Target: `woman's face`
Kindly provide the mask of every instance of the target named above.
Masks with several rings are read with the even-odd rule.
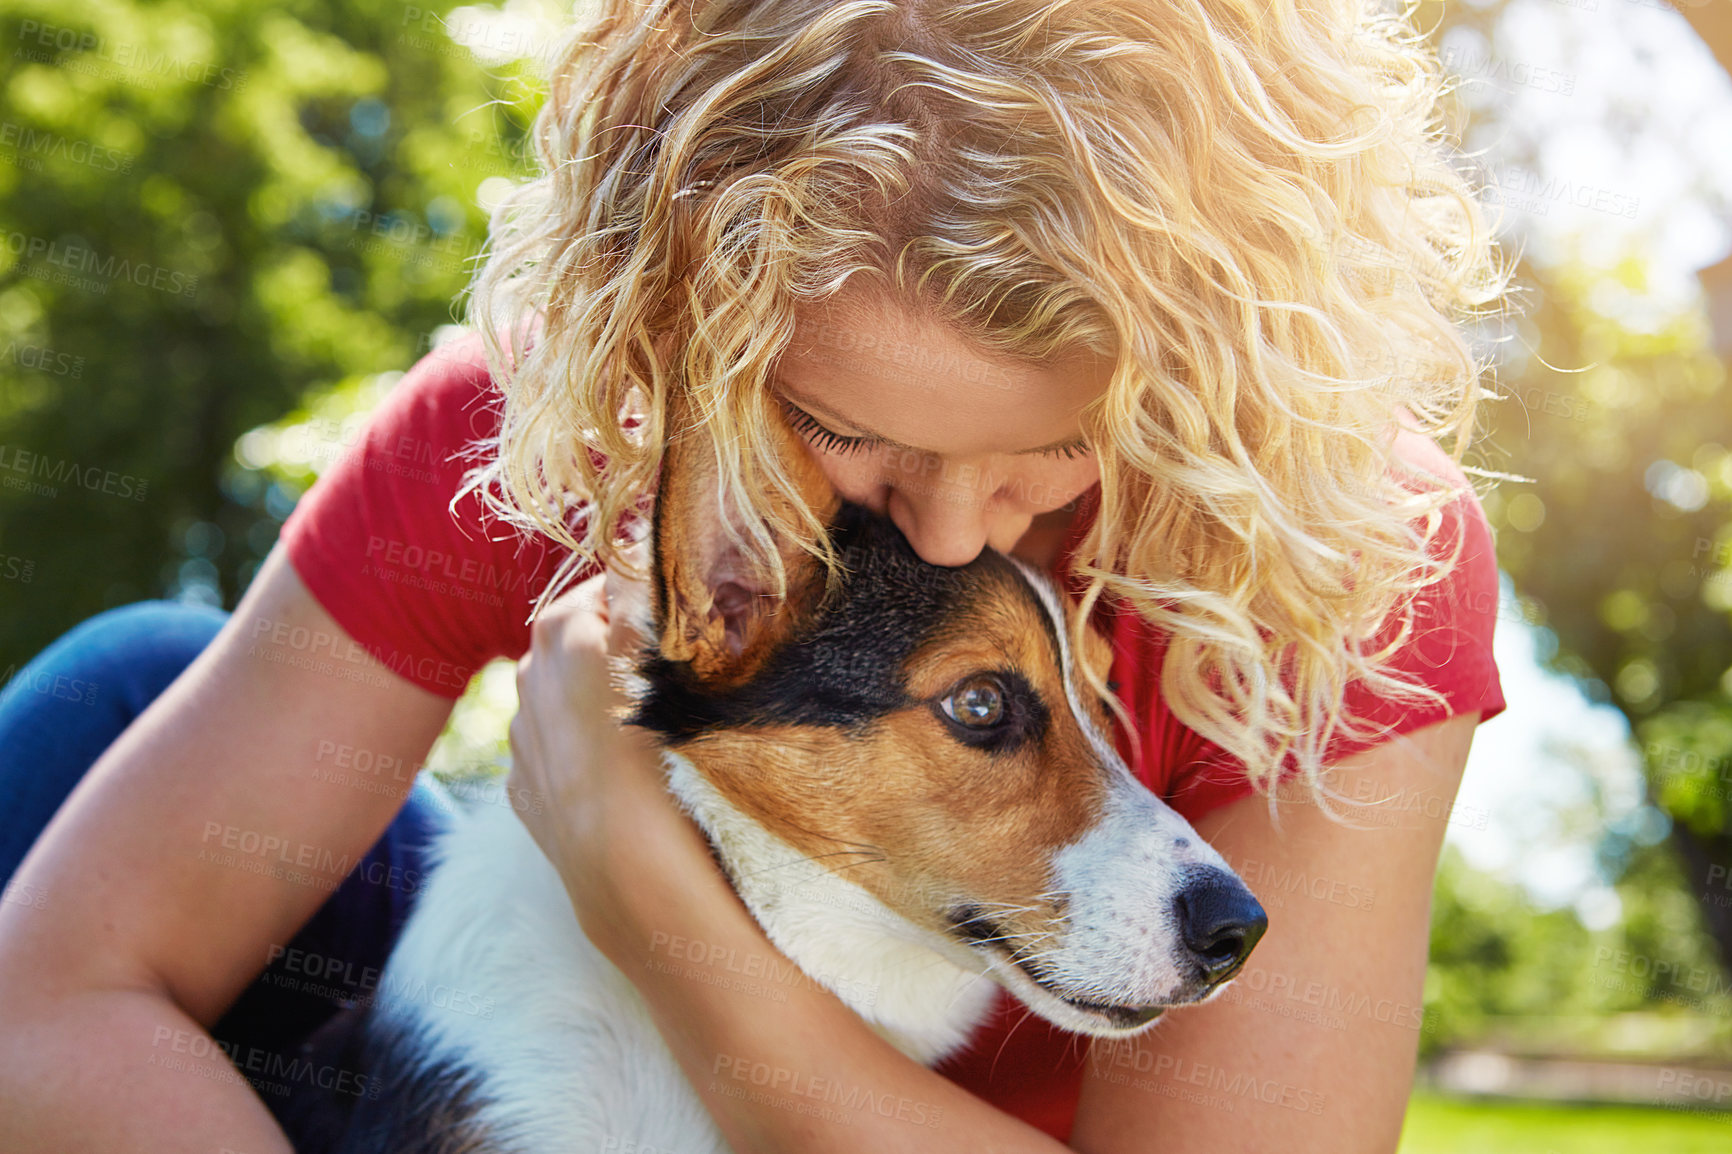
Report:
[[[840,496],[891,518],[923,560],[952,567],[970,562],[987,546],[1009,553],[1037,516],[1067,506],[1099,479],[1097,462],[1081,438],[1080,411],[1107,388],[1111,365],[1086,354],[1046,364],[1019,361],[980,349],[956,331],[882,298],[844,292],[838,300],[797,312],[795,334],[771,378],[772,390]]]

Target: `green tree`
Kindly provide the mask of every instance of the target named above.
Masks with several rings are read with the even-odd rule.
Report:
[[[1614,864],[1620,913],[1612,924],[1590,931],[1570,909],[1539,910],[1522,887],[1474,869],[1452,848],[1445,851],[1435,889],[1422,1049],[1428,1053],[1458,1045],[1494,1045],[1514,1052],[1677,1053],[1692,1051],[1721,1058],[1732,1044],[1732,981],[1718,961],[1713,939],[1700,931],[1700,914],[1682,875],[1680,859],[1665,846],[1627,842],[1624,859]]]
[[[1710,347],[1702,316],[1677,317],[1649,331],[1636,330],[1617,315],[1618,301],[1645,293],[1644,264],[1633,256],[1613,280],[1573,268],[1527,268],[1533,303],[1524,322],[1536,354],[1504,376],[1510,399],[1498,407],[1491,441],[1507,468],[1533,478],[1532,486],[1505,485],[1488,508],[1499,528],[1499,557],[1523,593],[1535,601],[1556,644],[1555,664],[1624,712],[1639,738],[1651,795],[1673,820],[1673,839],[1689,886],[1727,964],[1732,962],[1732,808],[1725,802],[1732,787],[1732,515],[1732,410],[1724,364]]]
[[[382,0],[294,0],[266,5],[235,0],[0,0],[0,520],[0,671],[8,672],[72,623],[113,604],[172,592],[233,605],[299,493],[296,475],[236,468],[236,437],[293,409],[306,397],[353,394],[360,403],[416,358],[437,326],[450,321],[486,229],[477,191],[515,172],[535,94],[515,65],[492,76],[424,9]],[[326,459],[345,450],[342,428],[331,426],[301,456]]]
[[[1530,478],[1532,483],[1504,483],[1487,498],[1502,567],[1512,576],[1556,668],[1574,675],[1591,697],[1612,703],[1627,716],[1640,743],[1651,797],[1670,818],[1679,871],[1637,870],[1630,881],[1688,892],[1732,973],[1732,711],[1732,424],[1724,361],[1714,350],[1703,314],[1655,309],[1648,255],[1634,242],[1615,268],[1591,267],[1566,248],[1542,251],[1519,267],[1514,315],[1501,332],[1498,385],[1480,465]],[[1457,130],[1470,148],[1496,155],[1504,170],[1486,174],[1492,200],[1512,216],[1521,191],[1545,197],[1555,180],[1500,192],[1500,176],[1541,171],[1544,142],[1511,109],[1505,89],[1524,75],[1533,85],[1575,75],[1539,67],[1570,64],[1557,45],[1539,46],[1518,34],[1532,24],[1505,23],[1515,7],[1501,0],[1467,6],[1428,2],[1418,10],[1452,70],[1462,75]],[[1613,107],[1596,128],[1614,149],[1669,129]],[[1616,832],[1608,832],[1607,872],[1613,881],[1628,861]],[[1693,5],[1685,8],[1712,45],[1725,53],[1724,22],[1716,37]],[[1671,948],[1680,957],[1695,952],[1686,933]]]

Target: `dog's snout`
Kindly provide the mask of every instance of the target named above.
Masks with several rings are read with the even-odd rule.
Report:
[[[1211,986],[1224,982],[1238,971],[1267,928],[1267,915],[1252,894],[1236,877],[1219,870],[1209,870],[1196,876],[1184,886],[1175,899],[1182,941],[1201,969],[1204,981]]]

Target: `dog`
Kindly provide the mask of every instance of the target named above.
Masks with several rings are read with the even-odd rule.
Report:
[[[786,574],[785,597],[774,598],[723,527],[713,449],[698,435],[674,437],[666,455],[653,520],[649,641],[628,685],[635,723],[657,736],[668,788],[703,830],[739,897],[802,979],[830,989],[906,1056],[931,1065],[964,1047],[1001,985],[1039,1017],[1080,1034],[1123,1038],[1149,1028],[1167,1007],[1208,999],[1237,973],[1266,927],[1265,913],[1219,855],[1178,815],[1134,779],[1110,742],[1110,707],[1087,686],[1104,683],[1111,647],[1090,631],[1082,653],[1072,649],[1071,606],[1042,572],[992,550],[956,569],[924,564],[890,521],[840,499],[789,429],[778,423],[782,460],[844,563],[837,583],[808,549],[777,539]],[[509,806],[463,812],[435,848],[432,868],[381,979],[381,990],[466,991],[468,1013],[430,997],[400,997],[340,1014],[341,1028],[323,1032],[328,1061],[367,1080],[367,1095],[326,1095],[289,1128],[302,1154],[497,1154],[606,1149],[610,1141],[688,1154],[729,1149],[661,1038],[632,983],[584,938],[562,882]],[[678,926],[653,943],[668,953]]]

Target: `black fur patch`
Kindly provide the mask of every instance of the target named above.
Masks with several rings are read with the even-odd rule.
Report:
[[[448,1062],[428,1061],[429,1044],[412,1029],[381,1018],[365,1009],[347,1009],[338,1014],[304,1043],[301,1054],[318,1068],[345,1072],[349,1086],[361,1086],[359,1093],[309,1092],[296,1095],[277,1117],[299,1154],[479,1154],[496,1148],[475,1117],[485,1102],[479,1073]]]
[[[927,564],[914,552],[891,521],[845,503],[832,530],[832,539],[848,570],[841,588],[822,606],[813,622],[770,657],[749,683],[720,693],[700,683],[686,666],[650,653],[639,668],[650,685],[632,720],[676,746],[708,732],[768,725],[797,725],[856,729],[910,704],[902,672],[906,660],[918,648],[957,628],[957,607],[988,597],[1020,596],[1032,602],[1047,631],[1057,661],[1057,637],[1048,614],[1019,572],[1002,556],[989,550],[967,565],[953,568]]]

